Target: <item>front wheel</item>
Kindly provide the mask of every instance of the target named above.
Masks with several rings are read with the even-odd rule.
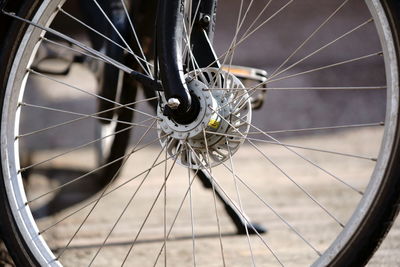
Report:
[[[85,13],[76,8],[80,1],[66,0],[29,0],[16,15],[6,8],[4,15],[16,20],[7,45],[2,51],[0,77],[3,86],[1,124],[1,232],[16,263],[21,266],[57,266],[124,265],[128,266],[187,265],[255,266],[272,265],[357,266],[367,262],[394,218],[399,194],[399,151],[398,115],[399,111],[398,32],[396,6],[390,1],[306,1],[219,1],[216,24],[207,24],[207,14],[200,14],[202,1],[184,1],[181,35],[176,41],[182,58],[180,70],[187,89],[197,106],[195,116],[178,119],[167,110],[174,107],[161,91],[158,95],[157,111],[147,105],[155,97],[137,96],[134,103],[114,103],[116,109],[128,109],[135,114],[135,121],[123,120],[117,122],[135,128],[129,148],[121,160],[121,173],[118,179],[113,179],[97,194],[88,198],[80,197],[91,191],[102,170],[96,165],[94,128],[101,116],[96,108],[98,96],[93,75],[78,63],[74,67],[76,72],[65,80],[31,69],[43,47],[50,45],[67,53],[80,54],[108,63],[129,74],[130,67],[90,49],[81,33],[96,30],[96,25],[90,24]],[[210,25],[216,29],[212,47],[216,62],[201,61],[201,49],[192,34],[193,29],[200,31]],[[135,44],[121,40],[110,42],[134,58],[150,77],[155,67],[144,54],[133,53]],[[223,208],[238,215],[244,227],[239,236]],[[28,165],[22,165],[22,156],[31,151],[32,159]],[[56,208],[47,206],[38,213],[37,208],[58,199]],[[31,170],[30,184],[24,184],[22,177]],[[262,233],[254,222],[264,225],[268,231]],[[177,73],[162,76],[165,84]],[[198,188],[198,179],[211,190]],[[101,12],[103,21],[108,22],[106,12]],[[60,191],[69,193],[57,199]],[[131,24],[131,32],[140,25]]]

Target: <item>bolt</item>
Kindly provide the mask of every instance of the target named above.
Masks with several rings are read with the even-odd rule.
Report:
[[[168,101],[167,105],[172,109],[177,109],[179,107],[180,103],[179,99],[175,98],[170,98]]]
[[[206,15],[202,17],[201,22],[204,26],[208,26],[211,20],[211,19],[209,15]]]

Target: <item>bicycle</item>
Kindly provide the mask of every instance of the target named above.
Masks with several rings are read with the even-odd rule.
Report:
[[[399,4],[392,1],[369,0],[364,2],[345,0],[322,3],[318,1],[238,1],[228,3],[214,0],[156,1],[89,1],[58,0],[12,1],[2,0],[0,6],[5,27],[2,33],[1,68],[2,94],[1,138],[2,175],[0,190],[0,232],[17,266],[108,265],[212,265],[280,265],[293,264],[320,266],[358,266],[366,264],[386,234],[398,212],[400,182],[398,178],[399,142],[398,126],[399,78],[398,66],[399,44]],[[287,98],[301,99],[297,92],[319,91],[323,110],[339,98],[343,106],[353,106],[360,121],[355,123],[348,114],[341,119],[347,123],[329,125],[312,118],[305,118],[307,125],[299,126],[301,113],[281,118],[289,127],[276,130],[270,128],[271,117],[284,116],[283,112],[265,109],[269,106],[285,110]],[[356,26],[345,27],[343,14],[356,8],[363,18]],[[313,74],[324,76],[323,85],[301,85],[302,81],[292,79]],[[312,218],[314,234],[303,235],[309,225],[297,220],[301,213],[285,210],[293,207],[304,212],[304,220]],[[277,22],[278,18],[296,18],[296,8],[305,10],[311,14],[288,24]],[[66,190],[70,193],[88,192],[70,203],[57,194]],[[334,48],[346,52],[328,54],[329,64],[311,60]],[[308,46],[322,33],[334,34],[316,48]],[[73,177],[52,179],[56,168],[69,172]],[[210,191],[203,196],[194,188],[197,180]],[[363,99],[363,95],[374,100],[364,107],[352,101]],[[273,99],[283,92],[290,92],[283,104]],[[226,222],[217,199],[221,201],[231,220]],[[329,74],[330,69],[352,67],[337,74]],[[308,250],[293,256],[287,248]],[[314,188],[309,177],[323,177]],[[93,191],[87,183],[90,179],[100,185]],[[217,234],[210,236],[207,225],[212,223]],[[287,33],[281,40],[275,33],[280,29]],[[267,41],[279,43],[278,48],[262,44]],[[206,238],[214,239],[213,245],[201,243]],[[98,261],[102,252],[110,262]],[[340,29],[325,29],[337,22]],[[122,172],[132,165],[135,173]],[[284,60],[275,59],[285,49]],[[89,248],[85,240],[98,244]],[[318,24],[307,23],[317,16]],[[122,249],[106,250],[118,244]],[[296,27],[307,30],[305,37]],[[333,110],[324,115],[336,117]],[[347,92],[337,98],[335,92]],[[306,137],[306,133],[324,133]],[[56,201],[63,207],[52,207]],[[265,27],[272,35],[264,35]],[[180,221],[182,212],[187,220]],[[224,35],[232,34],[227,42]],[[294,39],[282,42],[287,36]],[[313,102],[310,109],[319,105]],[[363,49],[371,51],[362,55]]]

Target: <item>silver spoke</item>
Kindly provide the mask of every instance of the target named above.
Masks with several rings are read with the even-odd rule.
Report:
[[[357,124],[342,125],[326,127],[303,128],[297,129],[278,130],[270,131],[271,130],[265,131],[260,131],[263,133],[271,134],[284,133],[299,132],[318,131],[329,130],[346,129],[357,128],[368,127],[372,127],[383,126],[386,124],[383,122],[379,122],[377,123]],[[255,135],[260,134],[259,130],[258,132],[250,132],[247,134],[253,134]]]
[[[64,126],[90,118],[103,114],[110,111],[115,111],[125,107],[134,105],[138,103],[154,100],[158,99],[158,97],[155,97],[144,100],[142,100],[133,102],[112,108],[98,112],[79,117],[80,118],[70,120],[65,122],[54,125],[38,130],[22,134],[17,135],[15,138],[18,139],[40,133],[57,128]],[[129,124],[133,127],[133,126],[144,127],[148,127],[148,125],[146,125],[142,124],[149,121],[153,119],[151,118],[148,119],[143,121],[139,123],[133,123]]]
[[[321,29],[338,13],[349,1],[350,0],[346,0],[342,2],[342,3],[331,15],[327,17],[328,18],[322,22],[311,34],[311,35],[302,42],[294,51],[291,55],[286,58],[284,62],[277,67],[275,71],[272,72],[271,76],[272,76],[279,72],[283,66],[305,46]]]
[[[93,257],[90,263],[89,262],[89,266],[92,266],[93,263],[99,254],[102,249],[103,249],[109,238],[119,223],[123,216],[126,212],[129,206],[131,206],[132,202],[139,191],[140,190],[147,179],[152,170],[154,169],[157,162],[161,155],[168,145],[167,143],[166,145],[162,147],[156,158],[149,169],[144,176],[134,192],[127,203],[115,222],[108,233],[100,246]],[[167,162],[167,158],[165,158],[165,163]]]
[[[242,184],[253,194],[270,210],[293,232],[309,246],[312,250],[316,252],[316,254],[320,256],[321,254],[301,233],[292,225],[269,204],[256,192],[240,177],[234,173],[232,169],[228,167],[226,163],[223,163],[224,167],[234,175],[236,180],[237,180]]]
[[[22,107],[24,107],[22,106],[38,109],[45,110],[55,112],[72,115],[77,116],[80,118],[83,117],[89,117],[95,119],[106,121],[115,122],[130,126],[134,126],[133,123],[130,122],[117,120],[104,118],[105,117],[95,116],[90,116],[90,114],[86,114],[77,112],[70,111],[61,109],[38,105],[22,102],[18,104]],[[151,119],[155,119],[157,118],[153,118]]]
[[[373,21],[372,17],[364,22],[340,36],[332,41],[328,43],[311,53],[284,69],[280,71],[275,74],[270,76],[270,79],[272,79],[277,76],[278,76],[283,73],[288,71],[309,58],[315,55],[329,47],[339,41],[353,33],[367,25]]]
[[[252,124],[245,121],[244,122],[262,134],[278,144],[282,145],[284,147],[291,152],[296,155],[310,164],[323,172],[329,176],[330,176],[339,182],[361,195],[365,194],[360,190],[358,189],[346,182],[341,178],[312,161],[303,155],[294,150],[290,147],[284,145],[277,139],[266,133],[262,132],[262,130]],[[243,121],[242,119],[236,116],[238,119]]]
[[[34,22],[20,17],[14,14],[14,13],[3,11],[3,14],[7,15],[16,19],[22,21],[42,30],[58,37],[70,43],[75,45],[80,48],[101,59],[121,70],[129,74],[130,74],[134,71],[132,69],[115,60],[88,46],[66,35],[48,27],[46,27]]]
[[[45,196],[57,191],[61,190],[61,189],[74,183],[87,177],[92,174],[105,168],[111,165],[120,161],[122,161],[122,163],[126,162],[129,157],[133,154],[147,147],[160,140],[163,137],[159,138],[158,138],[136,150],[136,146],[128,153],[110,162],[108,162],[90,171],[59,186],[47,192],[33,198],[25,203],[27,205]]]
[[[337,222],[337,224],[344,228],[344,224],[341,222],[326,208],[316,199],[302,186],[298,183],[273,160],[267,155],[250,140],[245,140],[254,148],[269,162],[278,170],[300,190],[313,202],[317,205],[330,217],[335,221]],[[242,133],[235,128],[237,127],[234,126],[222,116],[216,112],[216,111],[211,108],[210,109],[217,114],[227,123],[241,135],[244,137]]]
[[[207,131],[205,132],[207,133],[211,133],[217,135],[236,138],[242,138],[246,140],[257,142],[267,143],[268,144],[284,146],[293,148],[297,148],[307,150],[318,152],[331,154],[360,159],[372,161],[376,162],[378,160],[374,157],[371,157],[352,154],[335,151],[317,148],[311,147],[301,146],[292,144],[284,143],[279,143],[262,139],[252,138],[243,136],[224,134]]]
[[[111,39],[102,33],[93,28],[88,25],[71,14],[65,11],[62,7],[58,7],[59,11],[67,16],[73,20],[77,22],[85,27],[91,31],[95,33],[103,38],[109,42],[120,48],[124,51],[138,58],[138,60],[145,61],[145,59],[141,58],[140,58],[131,51],[131,50],[124,47]]]
[[[96,5],[106,19],[113,29],[117,34],[128,49],[134,57],[145,73],[152,78],[152,75],[150,70],[146,69],[143,65],[141,61],[136,54],[135,54],[130,46],[125,39],[121,34],[109,17],[104,10],[100,5],[97,0],[92,0]]]
[[[126,181],[112,189],[108,191],[103,195],[102,196],[91,201],[79,208],[67,215],[62,218],[51,225],[42,230],[41,230],[39,234],[42,234],[53,228],[60,223],[64,221],[88,207],[92,204],[97,202],[99,200],[106,197],[107,196],[119,189],[131,182],[137,179],[141,176],[152,170],[154,168],[149,168],[134,176],[132,177]],[[154,165],[154,167],[157,167],[164,163],[164,160],[161,161]],[[168,160],[172,159],[175,155],[171,155],[167,160]]]
[[[259,87],[261,85],[269,84],[275,82],[284,80],[302,75],[307,74],[313,73],[319,71],[343,65],[355,62],[374,57],[383,55],[383,54],[382,50],[378,52],[359,57],[343,61],[328,65],[316,68],[306,71],[278,78],[266,81],[254,87],[255,88]]]
[[[137,33],[134,26],[131,18],[127,9],[125,2],[125,0],[120,0],[123,6],[123,8],[127,18],[132,31],[137,45],[139,48],[142,57],[150,74],[151,72],[151,66],[153,66],[147,59],[142,47],[142,46],[138,38]],[[138,57],[139,59],[141,58],[139,57]]]
[[[62,81],[51,77],[48,75],[46,75],[31,69],[29,69],[29,72],[47,79],[57,83],[63,85],[80,92],[97,98],[116,105],[130,110],[138,113],[154,118],[158,118],[154,116],[136,109],[130,107],[122,104],[118,102],[101,96],[97,94],[92,93],[78,87]]]
[[[134,246],[142,231],[155,206],[159,198],[163,191],[175,165],[180,153],[182,153],[182,149],[181,149],[178,154],[175,158],[173,163],[169,170],[167,177],[164,179],[163,183],[154,200],[148,212],[135,237],[130,246],[128,251],[125,256],[121,266],[124,266],[128,258],[131,254],[133,251]]]
[[[230,168],[230,172],[232,173],[234,183],[236,194],[237,199],[238,199],[240,210],[241,213],[244,214],[243,205],[241,198],[237,181],[237,176],[235,170],[232,156],[233,156],[230,148],[228,139],[229,138],[225,137],[225,142],[226,142],[229,155]],[[251,256],[252,263],[253,267],[257,266],[256,265],[253,251],[252,246],[250,241],[251,241],[249,234],[248,228],[249,227],[245,226],[247,240]],[[223,163],[224,165],[226,164],[224,163]]]
[[[202,90],[209,91],[214,91],[212,90],[221,91],[251,91],[255,90],[266,91],[283,91],[290,90],[288,91],[297,90],[302,90],[300,91],[309,90],[342,90],[340,91],[347,90],[382,90],[387,89],[387,86],[365,86],[353,87],[347,86],[349,87],[281,87],[255,88],[207,88]]]
[[[217,224],[218,227],[219,239],[221,254],[223,266],[226,266],[225,260],[224,249],[222,239],[222,235],[220,221],[218,213],[216,201],[216,197],[215,184],[214,185],[215,180],[212,174],[211,162],[209,154],[208,145],[206,136],[205,129],[203,129],[203,139],[205,144],[206,150],[206,155],[205,159],[208,164],[209,169],[208,172],[210,175],[212,187],[213,195],[214,206]]]
[[[105,187],[102,191],[99,199],[94,204],[91,208],[72,236],[69,240],[66,245],[61,251],[57,257],[56,259],[58,259],[62,256],[74,239],[88,219],[108,189],[117,177],[120,172],[125,164],[128,160],[130,156],[136,148],[142,141],[145,136],[147,135],[150,130],[150,127],[140,138],[133,148],[129,154],[128,152],[128,156],[124,158],[122,163],[119,167],[117,171],[110,180],[110,181]],[[156,122],[155,120],[151,126],[153,126]]]
[[[189,200],[190,218],[191,222],[192,242],[192,252],[193,266],[195,267],[196,265],[196,251],[195,232],[195,227],[194,218],[193,205],[192,188],[191,173],[192,167],[191,160],[191,153],[190,155],[189,150],[187,147],[187,156],[189,164],[188,169],[187,167],[188,172],[188,176],[189,186],[188,190],[189,192]],[[194,180],[197,174],[197,170],[194,176],[193,175],[193,180]]]
[[[242,214],[240,214],[247,224],[248,224],[259,238],[261,241],[270,252],[277,261],[281,266],[285,266],[284,265],[273,250],[272,249],[265,240],[260,234],[254,227],[248,219],[246,215]],[[234,202],[224,190],[218,183],[216,180],[213,180],[215,184],[221,191],[230,202],[236,210],[240,213],[240,208],[238,208]],[[188,144],[189,147],[192,151],[195,156],[202,166],[203,169],[211,176],[209,172],[208,173],[208,168],[202,164],[194,149]]]
[[[199,170],[196,170],[193,177],[189,182],[189,188],[187,189],[185,194],[182,200],[176,213],[175,214],[174,218],[168,231],[167,238],[168,239],[175,225],[177,219],[181,211],[185,201],[187,197],[190,192],[192,185],[196,178]],[[153,267],[157,267],[156,266],[161,255],[163,250],[164,250],[165,243],[164,242],[162,246],[160,249],[156,259],[153,265]]]

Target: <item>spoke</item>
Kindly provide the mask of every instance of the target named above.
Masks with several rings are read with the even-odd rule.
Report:
[[[303,155],[299,153],[291,148],[282,144],[279,140],[266,133],[262,132],[262,130],[250,123],[241,119],[240,117],[233,115],[236,117],[240,120],[244,121],[244,123],[245,123],[261,133],[262,134],[278,144],[282,145],[284,147],[291,152],[320,170],[329,176],[330,176],[339,182],[361,195],[365,194],[364,193],[358,189],[346,182],[341,178],[328,171],[324,168],[320,166]]]
[[[182,149],[181,149],[178,154],[175,158],[173,163],[169,170],[169,172],[167,176],[164,180],[162,186],[158,192],[145,218],[138,231],[121,265],[122,266],[124,266],[128,258],[131,254],[133,251],[134,246],[145,225],[153,210],[159,198],[163,191],[170,176],[178,158],[180,153],[182,153]]]
[[[115,122],[120,123],[125,125],[134,126],[133,123],[130,122],[117,120],[104,118],[99,116],[88,116],[91,114],[87,114],[70,111],[61,109],[54,108],[43,106],[31,104],[23,102],[19,103],[20,107],[21,106],[45,110],[67,114],[76,116],[83,117],[87,116],[91,118],[106,121]],[[156,121],[156,118],[152,118],[155,119]]]
[[[128,153],[112,161],[102,165],[89,172],[86,173],[57,187],[30,200],[25,203],[27,205],[43,197],[61,189],[87,177],[92,174],[105,168],[120,161],[123,163],[133,154],[147,147],[160,140],[163,137],[160,137],[145,145],[138,149],[136,149],[137,145]],[[148,130],[150,130],[150,126],[149,128]],[[146,132],[147,135],[147,130]]]
[[[242,28],[243,24],[245,21],[249,11],[251,8],[254,1],[255,0],[251,0],[243,16],[243,18],[241,18],[241,16],[243,5],[243,0],[241,2],[241,3],[237,22],[234,36],[232,41],[227,51],[233,51],[230,53],[226,54],[222,64],[217,73],[217,77],[222,69],[222,67],[228,59],[230,56],[229,63],[229,69],[231,68],[232,62],[234,56],[234,52],[232,49],[232,47],[236,44],[238,35],[241,28]]]
[[[136,54],[135,54],[130,46],[125,39],[121,34],[104,10],[99,4],[97,0],[92,0],[96,5],[103,15],[110,25],[120,38],[134,57],[145,73],[152,78],[153,78],[150,70],[146,69]]]
[[[238,42],[236,42],[234,46],[230,48],[231,49],[227,51],[221,56],[232,53],[233,49],[237,49],[235,48],[237,47],[246,40],[252,35],[256,32],[262,27],[274,18],[289,6],[294,0],[291,0],[287,2],[287,3],[265,20],[259,25],[256,28],[249,32],[246,31],[246,32]]]
[[[130,107],[122,104],[118,102],[101,96],[97,94],[92,93],[73,85],[51,77],[47,75],[43,74],[29,68],[29,72],[47,79],[62,85],[67,86],[67,87],[78,91],[83,93],[100,99],[105,101],[116,105],[130,110],[139,113],[153,118],[157,118],[157,117]]]
[[[197,169],[193,177],[189,182],[189,188],[187,189],[185,194],[175,215],[171,225],[168,231],[167,238],[168,239],[172,231],[178,217],[182,209],[184,203],[187,197],[190,192],[192,185],[195,180],[196,176],[197,177],[198,170]],[[162,247],[161,247],[157,256],[154,265],[153,263],[153,267],[157,267],[156,266],[161,255],[163,250],[164,250],[165,243],[163,243]]]
[[[166,237],[167,231],[166,223],[167,217],[166,211],[167,203],[167,181],[168,167],[168,163],[169,162],[165,161],[164,168],[164,184],[165,182],[164,189],[164,202],[163,213],[164,239],[164,266],[166,267],[167,265],[167,235]],[[168,156],[168,151],[166,148],[165,153],[165,160]],[[172,141],[171,139],[170,143],[170,145]]]
[[[281,130],[269,131],[261,131],[262,133],[273,134],[282,133],[299,132],[316,131],[327,130],[346,129],[354,128],[369,127],[383,126],[386,124],[383,122],[380,122],[376,123],[359,124],[343,125],[338,126],[322,127],[306,128],[298,129]],[[250,132],[247,134],[252,134],[256,135],[261,133],[259,132]]]
[[[187,156],[189,164],[188,168],[188,175],[189,189],[188,187],[189,195],[189,202],[190,218],[191,222],[192,242],[192,252],[193,266],[195,267],[196,265],[196,257],[195,232],[195,228],[194,217],[193,206],[192,187],[191,177],[192,165],[192,160],[191,155],[188,148],[187,149]],[[193,179],[194,180],[196,176],[198,171],[197,170],[194,176]]]
[[[323,46],[306,56],[291,65],[286,68],[275,74],[270,76],[270,80],[277,76],[292,69],[299,64],[303,62],[309,58],[315,55],[334,44],[344,38],[355,32],[360,29],[372,22],[373,22],[373,18],[371,18],[352,29],[337,38]]]
[[[30,169],[49,162],[65,155],[76,151],[86,147],[97,142],[110,137],[113,136],[115,136],[120,133],[130,130],[134,127],[132,126],[125,128],[112,134],[96,139],[90,142],[86,143],[82,145],[77,146],[65,152],[58,154],[47,159],[34,164],[32,164],[26,167],[21,168],[19,171],[21,173],[26,171]]]
[[[256,88],[262,85],[268,84],[273,82],[280,81],[291,78],[306,74],[312,73],[323,70],[343,65],[355,62],[374,57],[383,55],[383,54],[382,50],[378,52],[359,57],[343,61],[328,65],[320,67],[306,71],[286,76],[279,78],[268,80],[267,81],[257,85],[253,88]]]
[[[318,148],[308,147],[291,144],[285,143],[277,143],[277,142],[260,139],[252,138],[247,137],[243,135],[240,136],[236,135],[232,135],[219,133],[208,131],[206,131],[206,133],[235,138],[241,138],[247,140],[256,142],[260,142],[274,145],[287,146],[285,147],[297,148],[312,151],[331,154],[360,159],[372,161],[376,162],[377,160],[376,158],[364,156],[357,155],[346,153],[329,150],[322,149]]]
[[[84,44],[66,35],[48,27],[45,27],[39,24],[29,20],[23,18],[18,16],[14,13],[3,11],[2,10],[3,14],[4,14],[11,17],[29,24],[46,32],[56,36],[68,42],[69,43],[73,44],[80,48],[101,59],[121,70],[129,74],[133,73],[132,69],[119,62]]]
[[[223,163],[224,167],[234,175],[236,180],[237,180],[242,184],[253,194],[270,210],[291,230],[292,231],[301,239],[314,251],[320,256],[321,256],[321,252],[318,251],[302,234],[281,215],[256,192],[240,177],[234,173],[232,169],[228,167],[226,163]]]
[[[132,177],[123,183],[114,188],[107,192],[102,196],[89,202],[83,206],[67,215],[61,219],[46,228],[38,234],[42,234],[53,228],[55,226],[69,218],[96,202],[102,198],[104,198],[127,184],[139,178],[139,177],[152,170],[154,168],[148,168],[137,175],[133,177]],[[154,167],[157,167],[164,163],[164,160],[161,161],[154,165]],[[169,160],[178,154],[173,155],[171,156],[166,160]]]
[[[77,122],[81,121],[85,119],[100,115],[108,112],[118,110],[125,107],[134,105],[141,102],[149,101],[158,99],[158,97],[155,97],[144,100],[142,100],[133,102],[120,106],[119,106],[105,110],[87,115],[86,116],[82,116],[76,119],[74,119],[48,127],[38,130],[23,134],[20,134],[14,138],[18,139],[36,134],[53,129],[71,124]],[[131,128],[134,126],[143,127],[148,127],[148,125],[146,125],[142,124],[149,121],[153,118],[149,118],[139,123],[133,123],[133,122],[129,125],[133,126]]]
[[[74,48],[72,47],[58,42],[47,38],[43,36],[41,39],[46,42],[55,46],[57,46],[65,49],[71,51],[80,55],[84,55],[90,58],[101,61],[107,63],[109,63],[108,62],[101,58],[92,54],[85,52],[85,50],[82,51]]]
[[[247,139],[247,142],[254,148],[269,162],[278,170],[300,190],[313,202],[317,205],[330,217],[335,221],[343,228],[344,228],[344,224],[339,221],[335,216],[316,199],[302,186],[298,183],[288,174],[273,160],[267,155],[251,141],[252,140]],[[227,120],[222,116],[210,107],[209,108],[219,116],[242,136],[245,137],[240,131]]]
[[[314,37],[336,14],[346,5],[349,0],[345,0],[330,16],[328,16],[326,20],[316,28],[316,29],[300,46],[296,48],[292,54],[280,65],[279,66],[276,70],[272,72],[272,76],[279,72],[284,65],[294,56]]]
[[[126,48],[119,44],[115,41],[98,31],[92,27],[91,27],[71,14],[65,11],[62,7],[58,7],[59,11],[67,16],[73,20],[77,22],[85,27],[91,31],[95,33],[121,49],[137,58],[139,60],[143,61],[147,63],[144,58],[141,58],[136,55],[132,52],[132,50]]]
[[[254,232],[259,238],[261,241],[270,252],[277,261],[281,266],[285,266],[284,265],[277,256],[276,254],[256,229],[254,227],[248,219],[246,215],[241,213],[240,210],[234,202],[224,190],[218,183],[216,180],[213,180],[215,184],[221,191],[230,202],[235,209],[241,214],[241,216],[245,221],[247,225],[251,227]],[[192,147],[191,147],[189,143],[188,146],[192,151],[195,156],[200,163],[203,169],[207,172],[209,176],[211,176],[209,172],[208,173],[208,169],[201,161]]]
[[[141,188],[151,172],[155,167],[155,166],[163,151],[166,150],[167,144],[165,144],[159,153],[149,169],[141,181],[122,211],[112,227],[103,241],[101,245],[96,252],[88,266],[92,266],[93,263],[99,254],[102,249],[103,249],[109,238],[122,218],[123,216],[126,212],[128,208]],[[165,162],[167,162],[167,158],[165,158]]]
[[[240,211],[243,215],[244,213],[243,206],[239,190],[237,182],[237,177],[234,166],[231,149],[230,150],[229,142],[227,137],[225,137],[225,143],[226,141],[229,157],[230,167],[230,171],[232,174],[235,187],[236,195],[239,203]],[[251,255],[252,263],[253,267],[257,266],[256,265],[250,238],[248,229],[247,224],[245,227],[247,240],[249,248]]]
[[[207,91],[214,91],[212,90],[221,91],[251,91],[255,90],[266,91],[276,91],[297,90],[380,90],[387,89],[387,86],[365,86],[353,87],[347,86],[349,87],[279,87],[255,88],[206,88],[202,90]]]
[[[212,174],[212,170],[208,147],[207,139],[206,136],[205,129],[203,129],[203,138],[206,149],[206,155],[205,160],[207,161],[209,170],[208,171],[210,175],[213,193],[213,197],[215,213],[217,222],[219,237],[219,239],[221,254],[223,265],[224,266],[226,266],[225,259],[223,244],[222,239],[222,234],[221,230],[220,221],[217,208],[216,200],[216,196],[215,185],[214,186],[215,180]]]
[[[139,47],[140,51],[141,54],[143,59],[146,64],[147,70],[148,68],[149,73],[151,73],[151,67],[149,67],[154,65],[150,64],[148,60],[147,59],[139,40],[134,26],[131,18],[127,9],[125,2],[125,0],[120,0],[122,4],[123,8],[129,23],[134,36],[136,42],[138,47]]]
[[[82,222],[69,240],[65,247],[61,250],[60,254],[58,255],[56,259],[60,259],[69,246],[81,229],[88,219],[89,217],[97,206],[100,201],[108,189],[114,181],[118,176],[118,175],[127,161],[128,161],[129,157],[136,148],[142,141],[145,136],[147,135],[150,130],[150,128],[148,128],[146,132],[142,135],[131,151],[132,152],[128,153],[128,157],[125,157],[121,165],[113,176],[109,183],[106,186],[102,191],[99,199],[94,204],[90,210],[87,214]],[[155,119],[151,126],[152,126],[156,123]]]

